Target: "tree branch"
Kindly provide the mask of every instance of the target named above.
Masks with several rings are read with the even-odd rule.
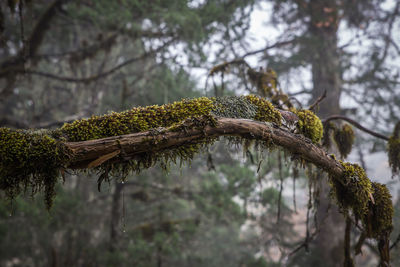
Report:
[[[344,120],[350,123],[354,126],[363,131],[371,135],[384,140],[388,141],[389,139],[389,138],[379,133],[377,133],[364,127],[357,122],[347,117],[340,115],[333,115],[323,120],[324,125],[325,124],[332,120]]]
[[[323,94],[324,95],[322,95],[311,105],[310,106],[308,109],[312,111],[314,111],[314,110],[320,103],[325,97],[326,99],[327,92],[325,89]]]
[[[22,64],[24,64],[27,59],[35,56],[44,38],[46,31],[50,28],[52,20],[56,17],[57,11],[61,6],[65,0],[55,0],[47,9],[44,13],[40,18],[38,22],[35,26],[27,42],[28,47],[22,47],[16,56],[11,57],[1,62],[0,67],[2,70],[0,73],[0,77],[7,75],[11,72],[13,72],[15,68],[20,69]]]
[[[221,136],[236,136],[248,139],[252,139],[271,142],[289,151],[296,156],[314,164],[336,177],[342,177],[344,169],[341,164],[330,156],[321,148],[314,144],[308,139],[299,134],[295,134],[280,128],[273,124],[245,119],[223,118],[216,118],[217,126],[205,126],[202,130],[195,127],[187,129],[183,132],[179,131],[174,131],[174,128],[158,128],[156,133],[152,131],[141,132],[137,133],[100,139],[78,142],[68,142],[64,144],[73,152],[70,162],[69,168],[76,169],[80,169],[87,168],[88,164],[102,156],[120,150],[122,151],[121,155],[111,159],[117,161],[123,161],[147,152],[157,152],[178,147],[187,144],[199,143],[206,138],[215,138]]]
[[[50,4],[35,26],[27,41],[22,40],[23,42],[23,47],[18,51],[17,55],[8,58],[1,62],[0,63],[0,78],[6,78],[6,86],[0,90],[0,94],[1,98],[4,98],[12,93],[12,89],[16,79],[18,73],[24,73],[25,68],[25,64],[27,60],[33,58],[36,54],[44,39],[45,34],[50,28],[53,20],[64,2],[66,2],[69,0],[56,0],[51,4]],[[21,25],[23,23],[21,20]]]
[[[297,39],[298,38],[293,38],[293,39],[285,41],[275,43],[271,45],[265,47],[261,49],[256,50],[248,52],[241,56],[241,58],[245,58],[245,57],[253,55],[264,52],[267,50],[274,48],[282,47],[283,46],[294,43]]]
[[[153,55],[160,51],[173,42],[176,39],[171,39],[163,44],[163,45],[154,50],[145,53],[139,56],[129,59],[118,65],[106,71],[89,77],[81,78],[70,77],[64,76],[60,76],[55,74],[38,71],[32,70],[18,69],[14,70],[14,73],[23,73],[40,76],[48,78],[65,82],[78,83],[89,83],[94,81],[105,77],[128,65],[143,59],[151,55]]]

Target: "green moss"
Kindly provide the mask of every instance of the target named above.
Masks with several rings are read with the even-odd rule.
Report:
[[[9,198],[13,198],[18,194],[30,188],[33,194],[40,190],[44,189],[45,193],[45,200],[48,208],[50,207],[55,193],[54,189],[60,169],[64,168],[68,160],[68,151],[61,143],[46,135],[38,132],[21,131],[17,131],[6,128],[0,128],[0,189],[4,191]]]
[[[312,111],[308,110],[299,110],[291,109],[292,112],[296,114],[299,118],[297,125],[299,132],[310,139],[314,143],[319,143],[323,135],[323,126],[321,121]]]
[[[335,142],[342,157],[342,158],[346,158],[349,153],[351,152],[353,143],[354,143],[354,132],[352,128],[349,124],[345,123],[340,129],[335,128],[333,137]]]
[[[78,120],[71,123],[67,123],[59,130],[55,132],[55,136],[64,137],[69,141],[82,141],[120,135],[149,130],[153,128],[162,127],[168,127],[181,122],[185,119],[191,117],[209,115],[214,115],[226,117],[245,118],[271,122],[281,125],[281,114],[270,102],[264,99],[253,95],[243,97],[208,98],[204,97],[176,102],[160,106],[136,107],[130,110],[119,113],[113,113],[102,116],[93,116],[87,119]]]
[[[388,149],[389,165],[391,166],[393,175],[394,174],[398,174],[400,169],[400,132],[400,122],[398,122],[395,127],[392,135],[389,139],[388,144]]]
[[[213,100],[205,97],[195,99],[185,100],[160,106],[156,105],[145,107],[136,107],[127,111],[119,113],[113,113],[102,116],[93,116],[88,119],[84,119],[65,124],[61,129],[60,134],[70,141],[82,141],[126,134],[144,131],[159,127],[167,127],[180,122],[188,117],[205,115],[209,115],[213,108]]]
[[[346,163],[339,161],[344,169],[344,173],[342,177],[338,178],[330,177],[331,191],[332,195],[335,197],[340,208],[345,211],[351,209],[356,218],[362,219],[368,212],[368,206],[372,196],[373,190],[371,182],[366,175],[364,169],[356,164]]]
[[[257,107],[257,112],[254,118],[256,120],[268,122],[272,122],[280,126],[282,123],[282,117],[279,111],[268,101],[263,98],[253,95],[249,95],[245,97],[248,99],[246,100],[248,100]]]
[[[373,181],[372,185],[373,189],[373,193],[374,203],[370,202],[369,207],[369,211],[368,215],[364,217],[364,224],[367,231],[366,232],[368,237],[377,238],[388,234],[392,231],[393,227],[392,220],[394,211],[392,201],[392,197],[387,187],[383,184],[382,184]]]
[[[378,239],[383,236],[387,236],[392,230],[393,206],[390,193],[385,185],[375,182],[371,182],[366,175],[364,170],[359,166],[355,164],[346,163],[339,161],[345,170],[343,176],[339,179],[344,183],[340,183],[337,179],[330,177],[331,191],[335,197],[340,208],[344,211],[352,210],[356,218],[362,221],[367,237]]]
[[[268,101],[263,98],[252,95],[239,97],[207,98],[188,99],[160,106],[136,107],[120,113],[115,113],[83,119],[64,124],[61,128],[53,131],[35,132],[13,131],[6,128],[1,128],[0,159],[0,189],[6,192],[9,197],[13,197],[28,187],[32,188],[33,194],[39,190],[44,189],[46,193],[46,202],[49,207],[54,193],[54,188],[60,169],[67,167],[70,152],[63,146],[63,142],[83,141],[144,131],[154,131],[156,134],[159,127],[173,127],[173,131],[185,131],[192,128],[203,129],[207,126],[216,126],[215,116],[252,119],[282,125],[282,114]],[[138,172],[152,166],[158,162],[167,169],[169,163],[179,160],[187,162],[191,160],[195,154],[216,140],[205,136],[196,143],[192,143],[166,150],[153,151],[154,141],[149,140],[149,152],[143,153],[123,162],[117,163],[105,162],[94,170],[100,172],[99,185],[111,175],[125,176],[132,171]],[[319,140],[318,129],[319,119],[312,113],[308,111],[299,111],[302,132],[314,140]],[[262,144],[269,145],[269,139]]]

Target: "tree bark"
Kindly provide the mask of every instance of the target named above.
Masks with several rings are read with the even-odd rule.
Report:
[[[326,151],[314,144],[308,139],[301,135],[290,132],[271,123],[267,123],[245,119],[223,118],[216,118],[217,126],[206,126],[201,129],[193,127],[180,132],[172,128],[158,128],[157,132],[149,131],[100,139],[78,142],[67,142],[65,144],[72,152],[69,168],[76,169],[80,169],[87,168],[92,162],[97,160],[105,155],[115,154],[115,156],[106,160],[114,162],[132,159],[141,154],[149,152],[161,152],[165,150],[176,148],[183,145],[204,142],[204,138],[216,138],[220,136],[237,136],[248,139],[266,141],[274,145],[279,146],[291,152],[294,159],[304,160],[312,163],[336,177],[340,177],[343,173],[343,168],[340,163],[325,152]],[[114,153],[119,150],[121,153]]]
[[[313,48],[311,59],[313,88],[312,93],[312,103],[326,91],[326,97],[317,110],[317,115],[322,119],[334,114],[340,114],[341,77],[340,72],[340,59],[337,48],[337,31],[340,21],[338,14],[338,8],[335,1],[316,0],[309,2],[309,11],[310,17],[309,32],[312,38]],[[314,242],[315,249],[311,250],[310,258],[318,260],[319,264],[329,267],[341,267],[344,260],[343,252],[340,248],[343,244],[343,236],[336,233],[345,231],[345,223],[343,217],[336,208],[330,208],[332,205],[329,195],[330,187],[324,179],[319,179],[320,183],[320,191],[316,216],[319,224],[320,231]]]

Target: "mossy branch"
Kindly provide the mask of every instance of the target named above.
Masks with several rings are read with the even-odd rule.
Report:
[[[0,189],[12,197],[28,186],[33,187],[34,193],[44,187],[46,194],[46,202],[50,207],[58,172],[67,168],[76,169],[96,168],[102,172],[99,179],[99,184],[108,178],[109,173],[125,174],[131,171],[139,171],[150,167],[159,161],[163,163],[174,162],[178,159],[188,161],[204,147],[210,145],[217,139],[224,136],[260,141],[266,148],[281,147],[292,154],[292,159],[312,163],[329,174],[334,194],[340,208],[346,211],[351,211],[356,218],[362,221],[367,236],[382,241],[380,247],[382,258],[386,260],[388,256],[386,249],[388,237],[391,231],[393,210],[390,193],[385,186],[370,181],[362,168],[355,164],[346,163],[336,160],[334,156],[328,154],[319,144],[322,137],[322,124],[318,117],[309,110],[294,110],[286,111],[278,110],[266,99],[251,95],[238,97],[210,98],[205,97],[177,102],[161,106],[138,107],[124,112],[92,117],[66,124],[58,130],[41,132],[14,131],[6,128],[0,128]]]
[[[99,159],[103,155],[109,155],[114,152],[117,157],[110,159],[112,163],[134,159],[136,157],[142,157],[144,153],[157,153],[191,144],[199,144],[223,136],[231,136],[262,141],[271,146],[278,146],[290,152],[296,158],[310,162],[329,173],[337,202],[341,209],[352,210],[357,219],[362,221],[367,237],[386,240],[392,229],[392,222],[393,210],[390,193],[384,185],[373,183],[367,178],[363,169],[357,165],[338,161],[309,139],[299,134],[293,133],[274,124],[245,119],[231,118],[220,118],[206,119],[207,123],[201,128],[195,127],[202,118],[195,119],[191,118],[182,123],[182,130],[177,130],[176,126],[165,128],[158,128],[156,132],[152,130],[138,133],[80,142],[70,142],[64,144],[73,152],[69,168],[87,168],[93,162]]]
[[[341,176],[344,172],[342,165],[309,139],[300,134],[293,133],[277,126],[276,124],[257,121],[248,119],[232,118],[213,118],[213,125],[207,124],[202,128],[194,127],[198,120],[202,122],[203,118],[189,119],[185,120],[180,126],[186,130],[177,130],[177,126],[172,126],[168,128],[157,128],[156,131],[152,130],[125,135],[111,137],[100,139],[77,142],[66,142],[65,144],[72,152],[69,168],[87,168],[88,164],[101,156],[120,150],[122,156],[114,161],[124,161],[146,152],[152,152],[156,153],[188,144],[193,144],[203,142],[205,138],[212,139],[223,136],[232,136],[263,141],[267,142],[272,145],[279,146],[291,152],[296,158],[303,159],[314,164],[335,176]]]

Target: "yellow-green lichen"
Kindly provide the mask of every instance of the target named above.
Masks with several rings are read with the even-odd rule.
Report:
[[[356,218],[362,219],[368,212],[368,208],[369,202],[372,198],[373,190],[371,181],[367,177],[363,168],[356,164],[347,163],[339,161],[344,168],[344,172],[342,177],[330,177],[331,191],[332,195],[335,197],[340,208],[345,211],[351,209]]]
[[[321,121],[312,111],[308,110],[299,110],[291,109],[292,112],[296,114],[299,118],[299,120],[297,124],[297,127],[300,133],[309,138],[314,143],[318,143],[321,139],[323,135],[323,126]]]
[[[349,153],[351,152],[353,143],[354,143],[354,132],[352,128],[349,124],[345,123],[341,128],[342,129],[335,128],[333,137],[335,142],[342,157],[342,158],[346,158]]]
[[[212,113],[217,116],[220,117],[236,118],[253,119],[255,118],[258,110],[258,107],[251,102],[247,97],[243,96],[226,96],[224,97],[215,98],[214,101],[215,106]]]
[[[268,122],[272,122],[280,126],[282,122],[282,117],[279,111],[268,101],[263,98],[253,95],[249,95],[245,97],[250,101],[250,102],[256,106],[258,107],[257,112],[254,118],[256,120]]]
[[[26,191],[29,187],[33,194],[40,190],[44,189],[47,208],[51,206],[53,197],[55,193],[54,189],[60,169],[64,168],[67,161],[69,152],[61,143],[47,135],[37,132],[11,130],[7,128],[0,128],[0,189],[4,191],[9,198],[13,198],[22,191]]]
[[[392,201],[392,197],[387,187],[383,184],[372,182],[373,191],[373,195],[374,203],[371,201],[369,204],[369,211],[368,215],[364,217],[364,223],[366,231],[368,237],[377,238],[381,236],[388,234],[392,231],[393,227],[392,220],[394,211]]]
[[[388,143],[388,148],[389,166],[391,166],[393,175],[394,174],[398,174],[400,170],[400,122],[398,122],[395,127],[392,136],[389,138]]]

